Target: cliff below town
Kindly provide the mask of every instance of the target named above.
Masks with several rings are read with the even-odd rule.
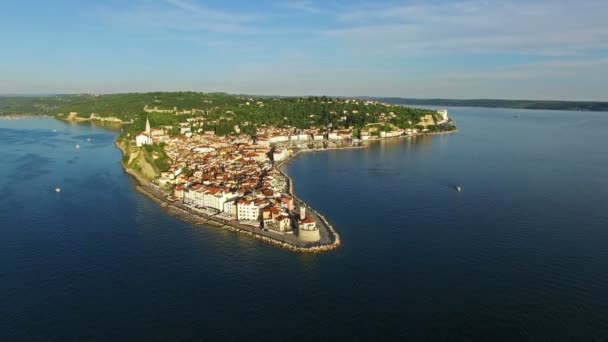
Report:
[[[161,171],[155,163],[155,160],[153,152],[148,151],[144,148],[132,148],[130,143],[122,139],[116,140],[116,146],[123,152],[122,165],[126,171],[132,174],[134,173],[145,180],[151,182],[155,180],[159,176]]]

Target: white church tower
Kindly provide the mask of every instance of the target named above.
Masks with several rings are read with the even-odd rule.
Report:
[[[136,144],[139,148],[139,146],[148,145],[152,145],[152,138],[151,129],[148,117],[146,120],[146,124],[145,131],[141,133],[136,136]]]

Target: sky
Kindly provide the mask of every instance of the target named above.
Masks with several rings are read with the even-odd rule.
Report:
[[[2,0],[0,10],[0,94],[59,93],[105,93],[185,90],[265,95],[390,96],[414,98],[593,100],[608,101],[608,0],[506,0],[502,1],[452,0],[409,1],[387,0],[222,0],[56,0],[52,1]]]

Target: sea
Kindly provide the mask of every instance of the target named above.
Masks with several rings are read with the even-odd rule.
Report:
[[[121,153],[113,144],[120,131],[115,127],[65,123],[48,117],[0,121],[0,341],[525,341],[608,341],[608,113],[470,108],[448,108],[459,129],[458,133],[372,142],[362,150],[323,151],[302,154],[285,166],[299,196],[327,217],[342,236],[342,248],[330,253],[314,255],[292,253],[233,233],[177,220],[135,189],[136,183],[120,168]]]

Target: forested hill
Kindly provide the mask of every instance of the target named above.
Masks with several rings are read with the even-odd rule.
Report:
[[[369,98],[383,102],[395,104],[410,105],[437,106],[474,107],[500,108],[523,109],[567,110],[572,111],[608,111],[608,102],[588,101],[549,101],[527,100],[511,100],[489,99],[472,99],[468,100],[448,99],[428,99],[398,98],[394,97],[384,98],[369,97]]]
[[[163,125],[178,128],[180,122],[186,122],[190,117],[205,116],[205,129],[213,130],[218,134],[230,134],[238,124],[244,133],[254,133],[257,127],[267,126],[303,128],[318,127],[328,128],[353,127],[358,129],[370,124],[379,124],[388,130],[391,125],[401,128],[413,128],[428,115],[435,121],[439,118],[435,111],[419,109],[398,105],[389,105],[369,100],[345,99],[325,97],[283,97],[279,98],[255,97],[217,93],[178,92],[156,92],[152,93],[139,93],[96,95],[62,95],[43,97],[0,97],[0,114],[45,114],[74,119],[110,118],[133,123],[130,129],[142,129],[145,117],[149,117],[153,126]],[[441,126],[432,129],[443,129]]]

